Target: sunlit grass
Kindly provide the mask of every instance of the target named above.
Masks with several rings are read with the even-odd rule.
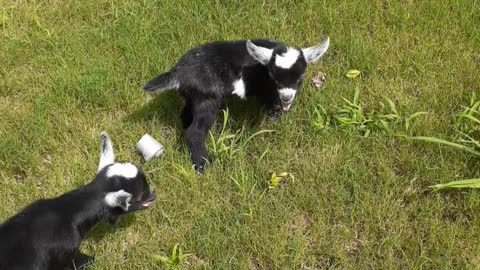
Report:
[[[191,255],[177,265],[185,269],[458,269],[480,268],[478,236],[480,197],[477,189],[433,193],[429,186],[464,179],[477,179],[480,175],[477,155],[444,144],[404,139],[408,137],[434,137],[478,152],[479,131],[478,116],[480,26],[478,1],[205,1],[26,1],[0,0],[0,201],[0,221],[5,219],[36,199],[51,197],[85,184],[94,177],[98,156],[98,134],[105,129],[111,136],[119,159],[140,163],[158,194],[158,200],[150,210],[125,217],[115,229],[103,223],[89,234],[81,250],[96,257],[95,269],[165,269],[166,265],[153,259],[152,255],[170,257],[176,244]],[[179,116],[183,100],[172,92],[152,96],[143,93],[142,86],[151,77],[170,68],[187,49],[207,41],[263,37],[275,38],[304,48],[321,42],[328,35],[332,46],[323,60],[309,67],[303,86],[290,112],[275,120],[270,119],[251,103],[240,101],[229,102],[226,126],[221,112],[207,142],[213,162],[202,176],[193,171],[182,134]],[[144,133],[149,133],[166,147],[160,158],[144,163],[133,147]],[[319,71],[327,74],[327,79],[318,90],[310,81]],[[361,71],[355,79],[345,77],[350,70]],[[278,178],[284,171],[294,175],[294,182],[288,177]]]

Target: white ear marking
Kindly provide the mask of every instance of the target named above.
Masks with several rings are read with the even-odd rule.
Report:
[[[138,168],[134,165],[130,163],[116,163],[111,166],[108,169],[105,176],[110,177],[119,176],[127,178],[134,178],[137,176],[138,172]]]
[[[130,203],[129,203],[132,197],[133,196],[129,193],[122,190],[118,190],[120,191],[106,193],[105,199],[104,199],[107,205],[113,208],[116,207],[121,207],[123,210],[128,211],[129,206],[130,208]]]
[[[251,40],[247,40],[246,44],[248,53],[257,61],[264,65],[268,64],[271,58],[273,53],[273,49],[269,49],[264,47],[258,46],[255,45]]]
[[[294,65],[298,58],[300,54],[298,50],[293,48],[288,48],[287,52],[281,55],[276,55],[275,61],[275,65],[279,67],[284,69],[288,69]]]
[[[326,52],[329,46],[329,37],[327,37],[323,43],[319,45],[303,49],[302,50],[303,53],[307,63],[314,63],[320,59]]]
[[[101,132],[100,139],[100,158],[98,167],[97,172],[98,172],[107,166],[114,163],[115,158],[113,150],[113,145],[107,133],[105,132]]]

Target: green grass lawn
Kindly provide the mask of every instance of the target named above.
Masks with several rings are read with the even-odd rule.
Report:
[[[134,145],[144,133],[149,133],[166,146],[164,155],[145,164],[144,169],[160,196],[152,209],[124,218],[116,228],[103,223],[96,227],[81,246],[82,251],[96,256],[96,269],[165,269],[164,265],[153,260],[150,255],[169,255],[177,242],[185,253],[192,253],[181,265],[189,269],[480,269],[480,194],[475,189],[433,193],[428,187],[437,183],[480,177],[479,159],[471,154],[433,144],[407,140],[373,129],[367,138],[358,127],[335,125],[320,128],[312,124],[314,109],[321,105],[330,112],[345,103],[342,97],[351,100],[356,88],[360,90],[359,105],[364,112],[383,112],[386,97],[391,98],[401,116],[423,111],[430,113],[416,118],[408,131],[409,135],[438,137],[454,141],[458,134],[452,117],[466,106],[472,93],[480,94],[480,1],[386,1],[323,1],[319,0],[289,1],[226,0],[222,1],[167,0],[161,1],[34,1],[0,0],[0,220],[6,219],[34,200],[55,196],[88,183],[95,175],[99,154],[99,133],[105,129],[112,138],[118,159],[142,164],[142,159],[134,150]],[[178,116],[184,101],[172,92],[153,95],[143,94],[142,87],[147,80],[171,67],[187,49],[208,41],[268,37],[301,47],[316,45],[328,35],[332,45],[323,60],[309,67],[305,83],[291,111],[276,121],[260,113],[254,102],[228,101],[229,117],[224,134],[232,134],[241,129],[234,155],[219,150],[212,154],[216,159],[203,175],[195,175],[192,171]],[[272,189],[268,188],[271,173],[288,172],[295,176]],[[329,74],[324,86],[317,90],[310,81],[318,70]],[[216,141],[223,129],[221,113],[211,133]],[[359,69],[362,75],[352,80],[344,76],[349,69]],[[259,135],[242,145],[248,136],[268,128],[276,131]],[[394,133],[405,132],[401,125],[392,124]],[[213,151],[214,143],[209,139],[208,148]]]

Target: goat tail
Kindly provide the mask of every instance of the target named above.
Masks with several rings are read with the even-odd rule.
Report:
[[[153,92],[169,90],[175,90],[179,88],[179,83],[172,72],[168,71],[157,76],[146,83],[143,89],[148,92]]]

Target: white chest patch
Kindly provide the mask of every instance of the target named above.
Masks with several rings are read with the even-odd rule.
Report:
[[[246,97],[246,91],[244,82],[242,78],[240,78],[240,79],[234,82],[233,85],[234,90],[233,90],[232,94],[234,94],[243,99],[247,98]]]
[[[275,61],[275,65],[281,68],[287,69],[293,66],[293,64],[297,61],[300,54],[298,50],[293,48],[288,48],[287,52],[281,55],[276,55]]]
[[[107,178],[108,177],[119,176],[127,178],[133,178],[137,176],[138,172],[138,168],[134,165],[130,163],[115,163],[109,167],[106,173]]]

